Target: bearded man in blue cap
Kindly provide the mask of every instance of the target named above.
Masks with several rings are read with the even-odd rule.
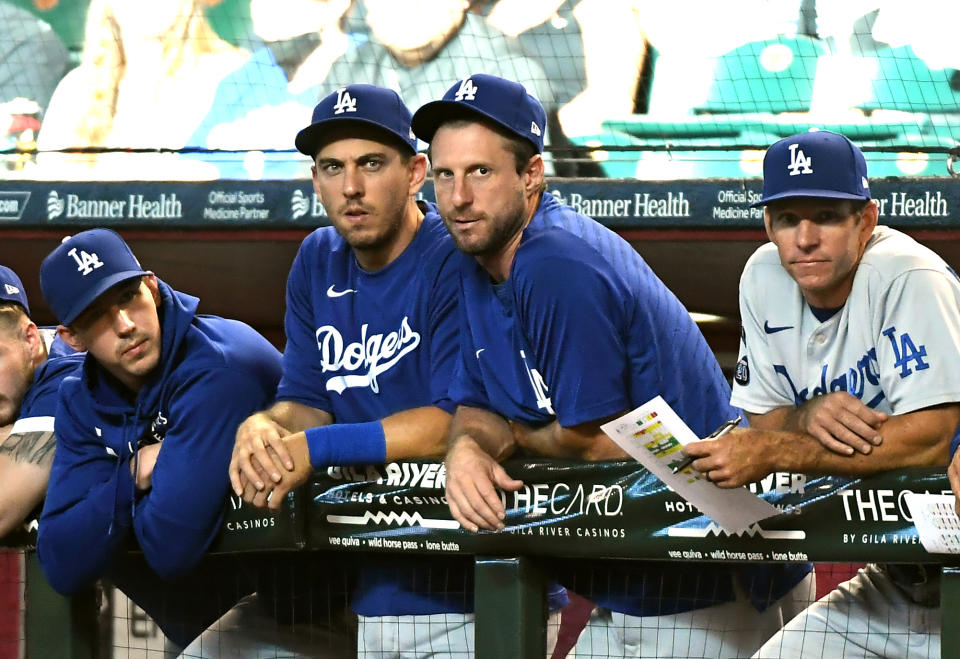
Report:
[[[203,588],[200,577],[190,576],[219,530],[229,486],[227,471],[236,428],[250,413],[272,402],[280,376],[280,354],[268,341],[244,323],[196,313],[199,299],[176,291],[141,266],[124,240],[110,229],[92,229],[67,238],[43,260],[40,274],[43,294],[59,320],[58,334],[73,350],[88,351],[80,374],[61,383],[55,426],[58,442],[38,536],[38,558],[53,588],[67,595],[105,575],[149,612],[163,611],[168,618],[154,616],[169,637],[183,646],[224,610],[217,604],[195,615],[187,609],[203,603],[186,597],[183,604],[162,600],[164,582],[186,581],[213,603],[215,587]],[[146,568],[131,569],[126,551],[132,538],[143,552]],[[226,574],[224,587],[240,590],[235,574]]]
[[[543,134],[546,114],[539,101],[516,82],[476,73],[453,84],[442,99],[422,106],[413,117],[413,130],[429,144],[439,211],[458,248],[468,256],[460,262],[461,352],[449,393],[457,404],[446,455],[448,503],[455,518],[468,530],[504,529],[505,509],[496,489],[518,490],[523,483],[510,478],[498,462],[518,451],[537,456],[589,461],[623,458],[626,454],[601,431],[600,425],[660,394],[697,435],[704,436],[736,415],[729,402],[729,387],[707,343],[685,309],[626,240],[544,192]],[[571,561],[560,564],[556,580],[601,605],[576,647],[578,653],[638,656],[742,656],[751,654],[792,612],[794,591],[805,591],[808,565],[778,567],[763,575],[745,569],[743,581],[728,567],[701,564],[591,562],[583,575]]]
[[[938,255],[899,231],[878,224],[878,204],[871,199],[864,155],[845,136],[819,130],[792,136],[774,143],[765,154],[762,199],[768,243],[757,250],[747,262],[739,285],[743,333],[731,401],[746,411],[751,427],[684,447],[695,468],[721,487],[736,487],[777,471],[863,476],[895,468],[944,465],[960,419],[960,284],[955,273]],[[792,621],[759,651],[762,657],[878,656],[940,657],[939,566],[869,565]]]

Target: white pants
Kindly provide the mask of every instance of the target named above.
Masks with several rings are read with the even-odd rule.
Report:
[[[734,582],[736,597],[734,601],[675,614],[658,616],[632,616],[602,609],[594,613],[580,637],[574,651],[577,659],[588,657],[638,657],[689,658],[748,657],[788,621],[804,609],[815,599],[815,574],[811,572],[790,591],[762,612],[758,612],[738,584]]]
[[[255,594],[242,600],[189,645],[179,656],[184,659],[296,659],[301,657],[339,659],[353,655],[355,644],[352,627],[352,614],[346,619],[336,619],[326,626],[322,620],[319,624],[282,625],[260,611]]]
[[[755,656],[763,658],[793,657],[800,658],[828,657],[833,658],[885,657],[924,658],[936,659],[940,657],[940,607],[923,607],[909,600],[880,569],[871,564],[862,569],[852,578],[812,605],[760,648]]]
[[[358,645],[357,656],[362,659],[470,659],[474,658],[475,619],[473,614],[449,613],[445,614],[367,617],[358,615]],[[551,613],[547,621],[547,658],[552,653],[560,622],[560,611]]]

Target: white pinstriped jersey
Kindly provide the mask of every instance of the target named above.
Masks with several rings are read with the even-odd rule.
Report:
[[[741,341],[739,358],[731,402],[751,413],[765,413],[779,407],[797,406],[812,397],[836,391],[847,391],[878,411],[899,415],[944,402],[960,401],[960,279],[940,257],[905,234],[888,227],[878,226],[869,240],[844,307],[825,322],[819,322],[802,296],[799,287],[781,265],[776,247],[771,242],[758,249],[747,262],[740,280]]]

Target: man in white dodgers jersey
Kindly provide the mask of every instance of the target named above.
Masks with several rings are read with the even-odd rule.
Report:
[[[79,369],[83,359],[57,337],[55,329],[39,328],[32,322],[26,292],[20,279],[12,269],[0,265],[0,538],[29,518],[43,498],[47,485],[56,442],[54,426],[58,387],[61,380]]]
[[[877,225],[878,206],[870,197],[863,153],[842,135],[822,131],[794,135],[772,145],[765,155],[763,197],[766,230],[771,242],[758,249],[746,264],[739,286],[743,333],[731,403],[746,410],[751,427],[687,446],[685,452],[697,458],[692,466],[722,487],[736,487],[776,471],[862,476],[900,467],[944,465],[960,419],[960,282],[952,269],[936,254],[899,231]],[[939,656],[939,569],[872,564],[792,621],[760,650],[759,656]]]
[[[277,509],[286,493],[305,482],[314,472],[332,466],[381,464],[396,460],[442,456],[453,405],[446,394],[458,348],[457,276],[452,261],[457,252],[433,204],[415,201],[426,176],[426,157],[417,153],[410,112],[396,92],[371,85],[357,84],[335,90],[316,105],[311,125],[298,133],[295,146],[313,159],[313,185],[333,226],[318,229],[305,239],[294,262],[287,282],[283,374],[274,407],[252,416],[239,428],[230,473],[235,492],[255,505]],[[374,555],[359,559],[350,604],[359,617],[359,652],[417,652],[417,642],[430,643],[435,651],[456,651],[472,643],[472,559],[465,557]],[[330,568],[310,565],[313,574]]]

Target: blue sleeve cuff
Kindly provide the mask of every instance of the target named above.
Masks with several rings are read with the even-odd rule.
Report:
[[[314,469],[320,469],[329,466],[340,466],[382,464],[386,461],[386,442],[383,427],[380,421],[361,423],[339,424],[315,427],[305,430],[311,464]]]

